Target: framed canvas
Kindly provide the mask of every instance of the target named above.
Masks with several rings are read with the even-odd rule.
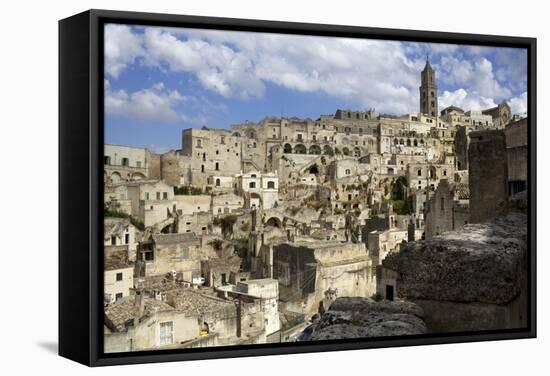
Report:
[[[59,21],[59,217],[59,355],[90,366],[527,338],[536,337],[536,167],[536,39],[528,38],[96,10],[91,10]]]

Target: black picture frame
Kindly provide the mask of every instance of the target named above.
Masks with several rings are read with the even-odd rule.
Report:
[[[422,345],[529,338],[536,338],[536,39],[532,38],[452,33],[284,22],[99,10],[90,10],[59,21],[59,355],[89,366],[94,366],[282,354]],[[462,333],[452,333],[352,340],[327,341],[220,347],[179,350],[144,351],[126,353],[104,354],[102,350],[103,333],[102,280],[103,193],[102,172],[103,136],[103,25],[108,22],[261,32],[408,41],[430,42],[523,48],[527,49],[528,67],[528,178],[528,244],[529,250],[528,327],[524,329]]]

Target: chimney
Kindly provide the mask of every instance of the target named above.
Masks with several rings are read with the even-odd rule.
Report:
[[[137,290],[135,296],[135,312],[134,323],[134,327],[136,327],[139,322],[140,318],[143,316],[145,308],[144,300],[142,291]]]

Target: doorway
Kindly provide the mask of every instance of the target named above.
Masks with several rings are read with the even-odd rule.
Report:
[[[390,285],[386,285],[386,299],[392,301],[394,300],[394,286]]]

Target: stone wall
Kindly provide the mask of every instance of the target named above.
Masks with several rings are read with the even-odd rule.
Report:
[[[508,201],[508,173],[506,143],[505,135],[503,131],[497,130],[488,130],[484,131],[477,131],[470,134],[471,139],[468,156],[469,162],[469,175],[471,223],[479,223],[503,214],[507,211]]]

